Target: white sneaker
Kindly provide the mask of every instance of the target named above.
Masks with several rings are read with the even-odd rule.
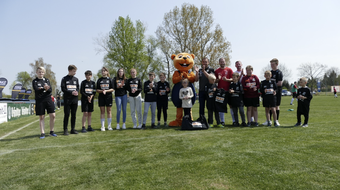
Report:
[[[124,122],[123,125],[122,129],[126,129],[126,126]]]
[[[101,128],[101,131],[105,131],[105,127],[103,125]]]
[[[134,129],[138,127],[136,126],[135,124],[133,127]]]
[[[139,124],[137,128],[140,129],[142,128],[142,124],[140,124],[140,126]]]
[[[308,124],[303,124],[302,127],[306,128],[307,126],[308,128]]]
[[[277,119],[276,122],[276,123],[279,127],[280,125]]]
[[[108,130],[113,130],[110,124],[108,127]]]
[[[262,125],[267,126],[268,125],[268,121],[267,121],[262,124]],[[273,122],[269,121],[270,125],[272,125],[272,123]]]
[[[118,123],[116,129],[119,130],[120,129],[120,125]]]

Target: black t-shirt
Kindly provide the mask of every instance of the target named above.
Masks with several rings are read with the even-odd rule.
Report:
[[[229,89],[234,90],[234,93],[229,94],[229,98],[230,98],[228,101],[231,106],[234,107],[239,107],[244,104],[242,104],[243,98],[243,88],[241,83],[239,82],[236,83],[232,82],[231,83],[229,87]]]
[[[207,87],[208,87],[207,92],[206,90],[207,98],[207,109],[210,110],[214,110],[215,106],[214,107],[215,102],[214,104],[215,100],[215,92],[217,88],[217,84],[216,83],[212,84],[209,83]]]
[[[309,88],[307,87],[301,88],[303,87],[299,88],[297,92],[297,96],[301,95],[306,97],[308,99],[298,99],[298,109],[301,108],[309,108],[311,99],[313,98],[313,96]]]
[[[165,90],[167,89],[165,88],[169,88],[170,89],[170,85],[167,81],[164,81],[164,83],[160,81],[157,84],[157,90],[156,88],[157,97],[157,101],[161,102],[162,101],[168,101],[168,93],[169,95],[170,91],[169,89],[169,92]]]
[[[227,113],[228,94],[229,93],[225,91],[225,90],[221,88],[222,89],[216,89],[215,94],[215,110],[219,112],[223,112]]]
[[[280,82],[278,81],[283,81],[283,76],[282,72],[278,69],[274,71],[272,69],[271,71],[272,75],[271,80],[275,82],[276,83]],[[282,86],[277,86],[278,89],[282,89]]]
[[[208,87],[209,81],[208,79],[204,74],[202,70],[203,69],[199,69],[199,91],[206,91]],[[208,74],[212,74],[213,73],[214,75],[214,69],[209,67],[208,66],[205,70]]]
[[[142,84],[140,79],[138,78],[130,78],[130,80],[129,78],[127,82],[126,86],[127,84],[127,89],[129,92],[129,96],[134,97],[138,96],[142,90]],[[132,89],[136,89],[135,93],[132,93]]]
[[[61,82],[61,88],[64,94],[64,103],[68,103],[75,104],[78,102],[78,96],[76,96],[72,95],[72,92],[75,91],[79,92],[79,83],[78,78],[73,76],[68,75],[64,77],[63,78]]]
[[[157,100],[157,96],[156,91],[157,87],[157,83],[153,81],[152,84],[153,82],[153,88],[150,88],[149,84],[152,82],[149,80],[145,82],[144,83],[144,88],[145,98],[145,102],[156,102]]]
[[[110,77],[102,77],[97,80],[97,84],[96,89],[102,90],[106,90],[113,89],[112,81]],[[107,98],[112,97],[112,92],[110,92],[104,95],[103,93],[99,93],[99,97],[97,98],[105,98],[103,97]]]
[[[123,96],[127,94],[127,91],[126,86],[127,80],[122,79],[124,78],[119,78],[119,79],[116,77],[114,77],[113,81],[112,79],[113,88],[115,91],[115,96]],[[119,88],[118,89],[118,85],[121,85],[119,84],[123,84],[123,87]]]
[[[91,80],[92,81],[83,80],[81,84],[80,93],[81,91],[82,96],[82,100],[87,100],[87,97],[92,95],[94,96],[96,92],[96,89],[95,82]]]
[[[268,96],[273,96],[273,92],[274,91],[278,90],[277,89],[277,86],[275,82],[272,80],[266,81],[268,80],[263,80],[262,82],[261,80],[260,91],[261,93],[264,98]],[[273,90],[273,91],[271,91],[265,92],[266,89],[270,89]]]
[[[45,100],[43,99],[51,98],[52,92],[52,88],[50,84],[50,81],[46,78],[41,79],[37,78],[35,78],[32,82],[32,86],[35,91],[35,100]],[[46,91],[44,88],[45,84],[49,85],[51,87]]]

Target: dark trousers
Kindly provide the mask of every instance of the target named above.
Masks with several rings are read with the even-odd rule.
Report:
[[[298,123],[301,123],[301,115],[304,115],[305,119],[303,124],[308,124],[309,116],[309,107],[308,110],[302,110],[298,109],[297,112],[297,119]]]
[[[183,108],[184,112],[184,116],[188,115],[192,120],[191,116],[191,114],[190,111],[191,113],[191,108]]]
[[[215,119],[217,123],[218,126],[220,123],[220,121],[219,112],[217,111],[212,110],[214,109],[208,109],[208,122],[209,124],[213,124],[213,112],[215,115]]]
[[[199,91],[199,112],[200,116],[202,115],[206,115],[204,114],[205,112],[205,103],[208,97],[207,96],[205,91]]]
[[[76,114],[78,106],[77,104],[64,104],[64,117],[63,124],[64,130],[67,129],[68,123],[70,113],[71,111],[71,129],[74,130],[75,126],[76,118]]]
[[[238,114],[238,109],[239,111],[241,116],[242,122],[246,123],[245,122],[245,120],[244,107],[242,106],[238,107],[232,107],[233,112],[235,121],[237,123],[239,123]]]
[[[157,102],[157,121],[160,121],[162,112],[163,112],[164,122],[168,121],[167,120],[167,113],[168,105],[166,101],[166,103],[162,102],[164,103],[160,102]]]

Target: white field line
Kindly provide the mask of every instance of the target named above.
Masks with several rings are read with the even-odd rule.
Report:
[[[20,128],[8,133],[9,134],[3,135],[5,136],[0,137],[0,141],[1,140],[5,138],[14,133],[16,133],[16,132],[21,130],[36,122],[40,121],[39,120],[35,120],[37,121],[34,121]]]

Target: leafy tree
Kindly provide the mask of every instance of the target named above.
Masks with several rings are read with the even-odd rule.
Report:
[[[320,79],[321,79],[327,67],[326,65],[318,63],[302,63],[298,69],[301,77],[305,77],[308,78],[308,85],[312,92],[315,88],[316,90],[317,80]]]
[[[195,62],[199,64],[204,57],[208,57],[212,67],[218,67],[218,59],[224,57],[228,66],[230,63],[230,58],[229,53],[231,52],[230,48],[230,44],[223,35],[223,31],[219,24],[215,25],[213,21],[213,11],[207,6],[202,6],[199,8],[192,4],[184,3],[180,8],[176,6],[173,10],[165,14],[163,22],[158,28],[156,32],[157,37],[160,42],[162,52],[165,54],[165,60],[168,65],[168,71],[172,70],[169,64],[171,54],[176,54],[182,52],[186,52],[195,54]]]
[[[21,83],[23,87],[27,89],[31,88],[32,79],[29,73],[25,71],[21,72],[20,71],[17,75],[16,81]]]
[[[326,71],[324,75],[322,80],[321,81],[322,86],[326,91],[330,91],[331,90],[331,86],[335,85],[339,85],[339,76],[338,76],[340,72],[338,68],[334,67],[332,67]]]
[[[35,78],[36,76],[36,71],[38,67],[44,67],[46,71],[44,77],[49,79],[52,87],[52,94],[54,95],[56,93],[57,85],[56,76],[55,78],[55,74],[51,69],[52,67],[53,66],[44,62],[43,58],[38,58],[38,60],[35,60],[34,63],[32,63],[28,64],[32,67],[31,75],[30,73],[31,78]],[[32,93],[32,94],[34,97],[34,93]]]
[[[282,84],[282,88],[286,89],[290,91],[291,89],[290,90],[290,85],[288,81],[287,80],[283,80]]]
[[[105,52],[104,65],[115,70],[122,68],[126,71],[127,76],[130,76],[129,72],[131,68],[136,68],[138,72],[146,70],[145,65],[146,61],[145,38],[145,27],[141,21],[137,20],[135,26],[129,17],[127,16],[126,18],[120,17],[114,23],[109,34],[103,37],[96,39],[96,43],[101,47],[96,51],[101,52]],[[140,74],[139,72],[136,73]],[[113,74],[116,75],[116,73]]]

